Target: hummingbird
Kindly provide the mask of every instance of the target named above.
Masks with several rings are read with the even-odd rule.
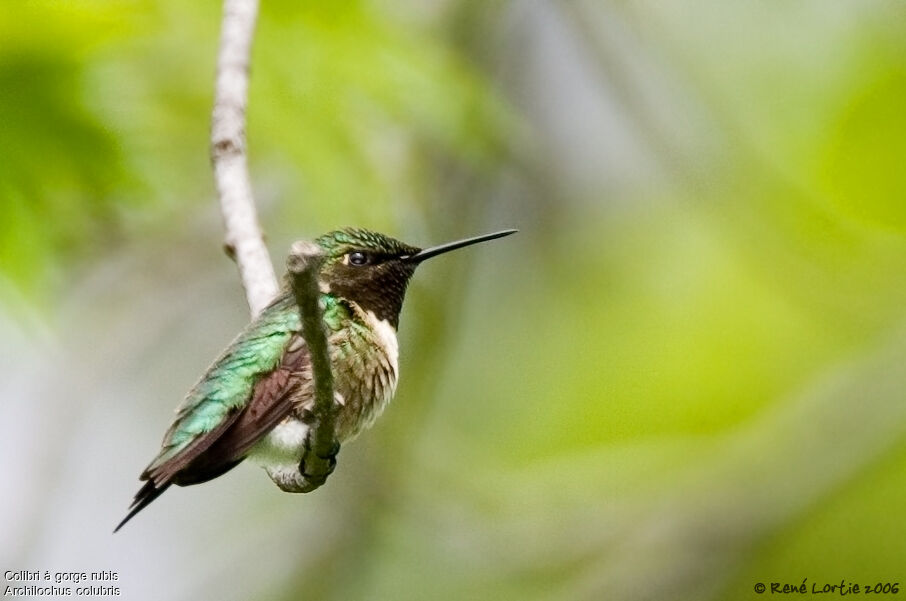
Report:
[[[288,276],[279,295],[234,339],[187,394],[165,435],[159,452],[139,477],[145,482],[115,532],[174,484],[181,486],[199,484],[221,476],[246,459],[259,463],[278,487],[286,492],[307,492],[302,463],[309,444],[308,435],[313,420],[314,388],[310,354],[302,334],[299,310]],[[460,248],[514,234],[514,228],[422,249],[370,230],[347,228],[326,233],[315,240],[325,257],[317,275],[329,356],[334,382],[335,438],[341,445],[374,423],[395,394],[399,372],[397,328],[407,286],[417,267],[425,260]],[[334,465],[339,445],[332,450],[331,461]]]

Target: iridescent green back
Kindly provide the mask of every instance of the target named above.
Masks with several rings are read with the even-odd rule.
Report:
[[[260,316],[247,326],[213,364],[199,381],[189,392],[177,411],[177,418],[164,437],[161,452],[149,466],[150,470],[171,459],[201,435],[214,429],[234,410],[240,409],[248,403],[256,382],[264,375],[272,371],[280,362],[286,347],[292,335],[300,330],[300,318],[292,293],[284,293],[262,312]]]

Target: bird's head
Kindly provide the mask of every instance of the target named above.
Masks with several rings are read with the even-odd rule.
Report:
[[[426,249],[411,246],[383,234],[363,229],[347,228],[326,233],[314,241],[326,254],[319,278],[329,293],[356,303],[365,311],[372,311],[379,320],[387,320],[396,328],[408,283],[418,265],[426,259],[470,245],[515,233],[518,230],[507,230],[461,240]]]

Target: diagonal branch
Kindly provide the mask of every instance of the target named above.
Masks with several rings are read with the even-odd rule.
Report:
[[[306,241],[299,241],[293,244],[287,263],[292,288],[300,313],[302,325],[302,333],[310,352],[315,391],[315,400],[312,412],[314,419],[308,434],[305,453],[300,464],[302,481],[299,485],[299,492],[309,492],[321,486],[334,469],[339,446],[335,432],[335,419],[336,407],[333,401],[333,376],[329,359],[328,345],[319,298],[318,275],[324,256],[318,244]]]
[[[225,250],[236,261],[252,317],[257,316],[279,293],[279,285],[258,222],[246,160],[245,115],[248,93],[250,55],[258,8],[258,0],[225,0],[218,62],[212,125],[211,155],[219,200],[225,228]]]

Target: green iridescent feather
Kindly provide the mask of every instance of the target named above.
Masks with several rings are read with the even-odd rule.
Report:
[[[299,315],[292,294],[283,294],[264,310],[258,318],[248,325],[213,364],[207,372],[189,392],[177,411],[177,419],[165,435],[161,452],[147,469],[153,469],[175,456],[200,435],[210,431],[218,426],[232,411],[242,408],[248,403],[256,382],[278,365],[293,334],[299,331],[301,326]]]
[[[154,469],[178,454],[200,436],[216,428],[232,411],[240,409],[248,404],[256,383],[279,364],[292,336],[300,331],[301,321],[292,293],[284,292],[241,332],[189,392],[177,411],[177,418],[164,437],[161,452],[149,466],[148,470]],[[330,332],[340,330],[347,321],[349,315],[344,305],[334,296],[327,294],[321,296],[324,322]]]

